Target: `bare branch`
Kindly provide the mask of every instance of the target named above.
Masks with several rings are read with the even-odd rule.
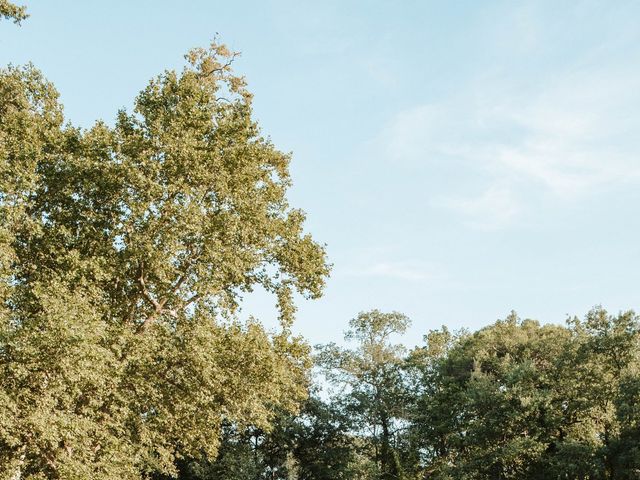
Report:
[[[199,294],[195,294],[187,300],[183,305],[183,308],[185,308],[191,304],[197,301],[202,296]]]
[[[198,252],[186,261],[181,273],[165,297],[159,300],[153,297],[146,284],[146,280],[144,272],[144,262],[141,262],[139,269],[139,275],[137,279],[143,297],[153,306],[154,310],[139,326],[137,330],[139,333],[144,331],[162,314],[167,313],[177,319],[179,309],[185,308],[199,298],[198,294],[193,296],[177,308],[169,309],[165,308],[169,299],[177,293],[189,277],[189,269],[197,260],[200,256],[202,252]]]
[[[163,305],[155,299],[153,297],[147,288],[144,273],[144,265],[143,261],[140,265],[139,270],[140,274],[137,280],[141,290],[143,297],[153,305],[156,311],[161,310]]]
[[[209,76],[210,76],[215,73],[221,73],[227,71],[228,71],[229,67],[232,65],[236,58],[240,56],[239,52],[234,52],[228,62],[217,68],[214,68],[209,71],[205,73],[198,74],[199,77],[202,78]]]

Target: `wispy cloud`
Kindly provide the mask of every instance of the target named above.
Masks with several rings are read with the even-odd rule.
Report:
[[[470,197],[465,197],[459,196],[440,198],[435,203],[450,209],[462,215],[465,221],[469,226],[483,230],[492,230],[502,228],[511,222],[521,208],[513,193],[509,187],[493,185],[478,195]]]
[[[351,258],[339,272],[344,275],[354,277],[384,278],[412,282],[419,282],[441,280],[443,276],[435,266],[426,263],[422,260],[418,259],[405,259],[399,260],[391,258],[397,257],[398,253],[396,248],[388,247],[370,247],[368,248],[359,249],[354,258]]]
[[[518,220],[521,213],[540,204],[542,198],[552,198],[556,202],[575,202],[608,188],[640,182],[640,118],[637,114],[640,104],[640,69],[627,63],[616,62],[611,47],[601,46],[552,75],[541,75],[539,83],[512,80],[510,76],[499,71],[477,76],[461,94],[454,94],[435,102],[414,106],[396,114],[377,140],[377,146],[390,161],[420,165],[425,176],[436,175],[446,169],[448,177],[438,176],[447,187],[433,189],[432,204],[458,213],[468,225],[478,228],[503,228]]]
[[[411,281],[420,281],[432,278],[429,272],[418,265],[406,262],[378,262],[361,268],[357,270],[350,270],[351,274],[359,276],[378,277],[383,277]]]

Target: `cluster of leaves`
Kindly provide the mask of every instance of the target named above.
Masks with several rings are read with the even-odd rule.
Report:
[[[12,3],[7,0],[0,0],[0,17],[11,20],[15,23],[19,25],[21,21],[29,17],[26,12],[26,7],[16,5]]]
[[[289,333],[294,312],[293,291],[312,298],[320,296],[328,269],[324,249],[303,231],[304,214],[287,203],[289,155],[280,152],[262,135],[252,116],[251,98],[244,81],[230,69],[236,54],[216,42],[209,48],[190,51],[183,71],[167,71],[151,81],[136,99],[133,112],[120,111],[113,127],[99,122],[86,131],[66,123],[56,90],[33,65],[0,70],[0,479],[137,479],[152,472],[176,473],[176,458],[217,455],[223,424],[268,428],[277,411],[294,411],[305,396],[309,360],[307,344]],[[276,295],[282,323],[281,332],[267,332],[257,321],[238,322],[236,312],[242,294],[258,286]],[[18,21],[25,18],[25,10],[2,0],[0,15]]]

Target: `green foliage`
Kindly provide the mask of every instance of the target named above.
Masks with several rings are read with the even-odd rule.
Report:
[[[319,479],[334,480],[358,478],[359,471],[356,440],[352,434],[352,420],[345,410],[337,403],[327,403],[312,395],[304,406],[298,418],[293,422],[290,430],[294,439],[294,448],[293,453],[298,465],[297,480],[314,480]]]
[[[375,466],[374,478],[388,479],[397,478],[404,478],[404,468],[401,456],[401,439],[400,435],[406,416],[409,401],[405,370],[405,352],[402,346],[391,343],[391,337],[405,332],[411,322],[407,317],[397,312],[387,313],[375,310],[361,313],[349,323],[350,328],[345,335],[345,340],[355,340],[357,344],[355,349],[342,349],[333,344],[323,347],[317,357],[328,379],[344,393],[335,400],[344,403],[346,411],[354,420],[354,426],[365,442],[369,457]]]
[[[120,112],[114,129],[100,122],[85,132],[65,124],[55,88],[32,66],[0,71],[0,323],[0,419],[0,477],[5,478],[136,478],[151,472],[175,473],[176,458],[217,455],[222,422],[267,428],[277,411],[293,411],[305,396],[308,346],[288,332],[293,316],[292,290],[314,299],[320,295],[328,272],[324,250],[303,231],[304,213],[287,205],[289,156],[278,151],[261,133],[251,117],[251,95],[230,68],[236,54],[215,43],[210,48],[191,51],[183,72],[168,71],[153,80],[137,99],[133,113]],[[241,295],[259,285],[276,296],[281,314],[282,332],[270,335],[256,322],[240,323],[234,317]]]
[[[532,320],[522,320],[514,314],[472,334],[464,331],[453,333],[444,327],[425,336],[425,345],[408,352],[392,342],[394,334],[402,333],[409,323],[404,315],[374,311],[361,314],[351,321],[346,337],[355,341],[354,348],[341,348],[332,344],[322,347],[317,358],[332,393],[329,404],[311,397],[299,414],[279,416],[272,431],[249,430],[254,437],[246,436],[244,442],[224,440],[231,455],[223,456],[211,464],[219,470],[197,479],[242,478],[233,472],[251,472],[252,478],[302,479],[309,480],[349,478],[354,479],[518,479],[629,480],[638,478],[640,409],[637,400],[640,393],[640,320],[630,311],[612,317],[599,307],[588,313],[584,320],[570,319],[566,326],[541,324]]]
[[[215,459],[204,459],[181,462],[179,478],[185,480],[242,480],[246,479],[297,480],[342,480],[364,478],[361,466],[362,458],[358,458],[356,451],[357,440],[350,432],[350,419],[338,405],[326,403],[311,394],[297,415],[282,411],[269,430],[249,428],[243,430],[228,424],[224,426],[219,453]]]
[[[629,467],[637,458],[637,453],[623,437],[634,433],[637,417],[628,393],[637,375],[640,332],[638,319],[631,311],[612,317],[600,308],[588,313],[584,322],[573,319],[567,327],[540,324],[531,320],[520,320],[513,314],[506,319],[450,344],[445,355],[428,356],[424,350],[416,352],[423,386],[412,424],[412,435],[419,440],[425,467],[433,478],[496,479],[541,479],[545,478],[588,479],[638,478]]]

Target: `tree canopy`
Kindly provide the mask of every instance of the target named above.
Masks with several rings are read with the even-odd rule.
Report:
[[[131,112],[119,111],[114,127],[100,121],[86,131],[66,122],[56,89],[34,66],[8,67],[0,72],[0,235],[2,308],[0,330],[0,470],[5,478],[137,478],[149,471],[175,472],[175,458],[216,454],[223,422],[267,428],[276,410],[293,411],[305,395],[308,346],[289,332],[294,313],[293,291],[311,299],[320,296],[329,270],[323,248],[303,230],[304,214],[287,203],[289,155],[277,150],[252,118],[251,96],[242,77],[233,74],[232,64],[237,55],[216,42],[209,48],[190,51],[183,71],[167,71],[152,80],[139,95]],[[280,313],[282,331],[270,334],[256,321],[240,322],[236,314],[241,296],[258,286],[275,295]],[[24,17],[24,11],[4,2],[2,13],[18,20]]]

